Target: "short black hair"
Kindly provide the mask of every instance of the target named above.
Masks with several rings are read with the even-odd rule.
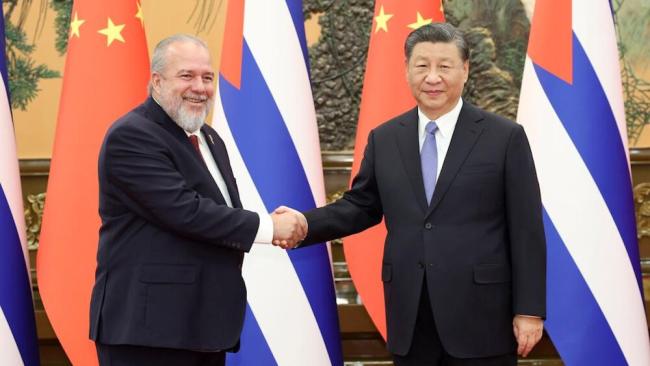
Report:
[[[407,37],[404,44],[404,49],[406,60],[409,60],[414,47],[419,43],[425,42],[438,43],[449,43],[454,42],[459,50],[462,61],[469,61],[469,49],[465,38],[463,32],[452,25],[448,23],[430,23],[413,30]]]

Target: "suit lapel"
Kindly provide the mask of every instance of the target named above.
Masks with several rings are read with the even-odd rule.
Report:
[[[423,182],[420,158],[418,135],[418,118],[417,107],[406,114],[400,122],[401,128],[398,129],[397,138],[397,143],[406,172],[416,199],[423,212],[426,211],[427,205]]]
[[[426,213],[425,217],[429,216],[435,209],[446,193],[466,158],[471,151],[482,132],[483,128],[479,123],[483,118],[477,109],[465,101],[462,108],[455,128],[452,137],[435,189],[431,202]]]
[[[149,119],[159,124],[173,136],[177,139],[182,146],[189,151],[191,155],[195,157],[197,162],[202,168],[207,177],[214,183],[214,180],[206,165],[197,154],[190,142],[185,131],[176,124],[153,98],[149,97],[144,104]],[[242,207],[231,168],[228,162],[228,158],[224,143],[218,136],[215,131],[205,125],[200,128],[206,139],[211,152],[226,183],[233,206],[240,208]],[[221,195],[221,199],[223,199],[223,193],[219,191],[217,184],[214,184],[217,193]]]
[[[223,142],[216,132],[204,125],[201,130],[206,138],[207,143],[222,176],[226,184],[233,206],[240,209],[242,206],[238,193],[233,172],[229,163],[228,158],[227,151]]]

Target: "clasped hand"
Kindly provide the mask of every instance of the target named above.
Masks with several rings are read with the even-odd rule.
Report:
[[[300,212],[285,206],[279,206],[271,215],[273,223],[273,245],[278,246],[284,249],[290,249],[295,247],[304,239],[307,234],[308,228],[306,219],[302,213]]]

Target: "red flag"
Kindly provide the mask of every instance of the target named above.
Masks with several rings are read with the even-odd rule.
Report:
[[[104,1],[76,0],[72,9],[69,41],[60,106],[37,261],[38,285],[45,309],[56,333],[70,360],[76,365],[88,365],[97,364],[96,350],[89,338],[89,306],[95,271],[99,227],[97,162],[100,145],[109,125],[146,98],[149,64],[140,3],[135,0],[120,0]]]
[[[406,72],[403,45],[408,34],[413,30],[423,25],[433,22],[445,21],[440,0],[415,0],[406,2],[397,0],[378,0],[375,4],[375,13],[372,27],[356,137],[352,178],[357,174],[370,130],[382,123],[406,111],[416,105],[406,81]],[[382,224],[345,239],[344,244],[345,255],[352,278],[370,316],[381,334],[386,338],[386,327],[384,301],[381,277],[381,265],[384,241],[386,234],[385,226]]]

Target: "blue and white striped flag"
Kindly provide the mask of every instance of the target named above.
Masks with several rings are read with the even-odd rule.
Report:
[[[0,365],[7,366],[26,365],[30,366],[39,364],[31,287],[26,242],[22,197],[12,118],[9,101],[7,65],[5,53],[4,16],[0,16],[0,75],[2,79],[0,86]]]
[[[536,164],[542,196],[548,251],[548,294],[547,331],[566,365],[650,365],[650,346],[643,303],[625,119],[616,40],[610,4],[605,0],[564,0],[560,1],[537,1],[533,18],[519,106],[518,121],[526,128]]]
[[[325,197],[317,126],[309,79],[307,54],[301,1],[231,0],[229,4],[213,125],[225,141],[237,181],[244,208],[260,212],[271,212],[281,204],[303,211],[323,205]],[[293,251],[285,251],[270,245],[255,245],[245,258],[243,273],[248,290],[248,305],[240,352],[229,356],[228,365],[342,365],[337,313],[329,251],[324,244]]]

